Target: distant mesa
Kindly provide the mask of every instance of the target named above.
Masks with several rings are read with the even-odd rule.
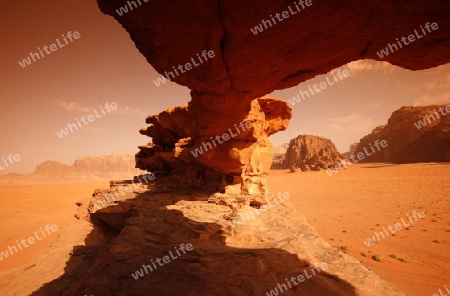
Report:
[[[289,147],[289,143],[285,143],[280,146],[274,147],[274,158],[281,156],[285,157],[283,156],[285,155],[287,150]]]
[[[375,153],[365,158],[362,162],[382,162],[405,163],[430,162],[446,162],[450,161],[450,114],[445,114],[446,106],[450,112],[450,103],[443,105],[419,106],[405,106],[393,112],[386,125],[383,125],[376,128],[368,135],[361,139],[355,153],[363,152],[364,147],[368,147],[377,140],[387,140],[388,146]]]
[[[50,160],[37,165],[33,174],[31,175],[38,176],[62,176],[71,173],[71,166],[69,165],[64,164],[58,161]]]
[[[335,165],[336,161],[341,160],[340,155],[336,148],[335,144],[330,140],[321,136],[305,135],[299,135],[299,136],[291,140],[285,154],[284,159],[282,154],[277,157],[272,165],[272,169],[290,169],[291,172],[295,172],[299,170],[304,171],[317,171],[329,168]]]
[[[274,147],[274,152],[273,159],[271,167],[271,169],[282,169],[284,160],[285,160],[286,152],[289,146],[289,143],[285,143],[280,146]]]
[[[344,159],[346,159],[350,157],[351,155],[355,155],[356,150],[358,145],[359,145],[359,142],[355,142],[355,143],[350,144],[349,151],[342,153],[341,152],[341,157]]]
[[[129,177],[131,174],[139,175],[142,171],[135,168],[135,158],[133,153],[127,154],[117,154],[102,156],[92,156],[77,158],[71,166],[54,160],[49,160],[37,165],[34,172],[30,174],[23,174],[11,173],[4,175],[0,175],[0,184],[15,184],[39,182],[55,182],[75,180],[77,181],[105,179]]]

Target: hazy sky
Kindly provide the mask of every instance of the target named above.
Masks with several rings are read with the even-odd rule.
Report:
[[[170,107],[186,103],[190,100],[189,89],[170,82],[157,88],[153,82],[159,75],[137,50],[124,29],[111,17],[101,14],[94,0],[78,1],[72,0],[58,1],[54,0],[34,1],[15,0],[0,2],[0,82],[0,123],[0,166],[9,154],[20,154],[21,160],[0,171],[0,174],[14,172],[31,173],[37,164],[47,160],[57,160],[70,165],[79,156],[100,155],[127,152],[137,152],[137,146],[150,140],[138,132],[148,114],[155,114]],[[450,103],[450,64],[433,69],[416,72],[408,71],[383,63],[371,61],[359,61],[340,68],[350,70],[350,76],[293,106],[293,117],[287,130],[271,137],[275,147],[300,134],[322,135],[331,139],[342,153],[347,151],[350,143],[357,141],[377,126],[385,123],[392,112],[404,105],[428,105],[438,103]],[[45,45],[50,46],[58,37],[64,46],[23,68],[18,63]],[[329,74],[314,78],[290,89],[275,92],[268,95],[287,100],[298,94],[299,90],[308,91],[308,85],[323,82]],[[95,112],[103,116],[82,124],[82,128],[60,139],[56,133],[82,117]],[[62,37],[70,31],[78,31],[81,37],[65,44]],[[104,106],[107,102],[116,102],[118,107],[116,111],[109,113]],[[100,105],[105,109],[106,115],[102,115]]]

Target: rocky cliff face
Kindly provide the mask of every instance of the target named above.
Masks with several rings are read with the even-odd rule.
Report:
[[[35,171],[32,175],[35,177],[47,177],[60,176],[60,177],[77,175],[82,176],[88,176],[92,175],[97,176],[110,176],[116,174],[122,174],[127,173],[131,174],[140,172],[135,167],[135,160],[133,154],[114,154],[112,155],[83,157],[76,159],[72,165],[63,164],[57,161],[47,161],[41,164],[37,165]]]
[[[79,158],[75,160],[72,166],[73,171],[78,174],[92,174],[99,175],[113,173],[134,173],[136,172],[134,155],[130,154],[114,154],[116,155],[96,156],[92,156]]]
[[[289,146],[289,143],[285,143],[280,146],[276,147],[274,147],[274,157],[283,156],[285,155],[287,150]]]
[[[298,170],[305,171],[311,171],[309,170],[317,171],[322,169],[326,169],[334,165],[336,161],[340,159],[340,155],[335,146],[330,140],[323,137],[307,135],[300,135],[290,141],[282,167],[285,169],[289,168],[293,172]]]
[[[439,105],[412,107],[403,107],[393,113],[389,119],[387,124],[376,128],[368,135],[361,139],[355,154],[362,153],[366,156],[361,162],[389,162],[402,163],[425,162],[441,162],[450,161],[450,104]],[[379,141],[386,140],[388,146],[379,150],[374,146],[377,140]],[[447,109],[449,114],[444,115]]]
[[[146,121],[151,126],[141,129],[141,134],[146,135],[152,138],[152,143],[139,147],[140,152],[136,154],[136,166],[141,169],[148,170],[160,175],[169,175],[185,184],[195,185],[226,193],[268,194],[266,179],[272,161],[273,147],[267,137],[279,131],[286,129],[291,115],[291,110],[284,101],[265,97],[253,100],[249,113],[239,122],[224,118],[216,120],[214,125],[209,126],[207,132],[200,126],[186,105],[170,109],[157,115],[149,116]],[[216,117],[215,113],[209,116]]]
[[[32,175],[36,177],[47,177],[62,176],[67,175],[72,173],[71,166],[67,165],[57,161],[49,160],[37,165]]]

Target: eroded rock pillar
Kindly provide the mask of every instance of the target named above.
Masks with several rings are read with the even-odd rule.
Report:
[[[291,110],[283,100],[265,97],[254,99],[250,104],[248,113],[241,118],[218,116],[214,122],[214,114],[197,116],[192,110],[199,110],[185,105],[169,109],[156,115],[148,116],[145,122],[151,125],[141,129],[139,133],[152,137],[152,142],[139,147],[140,151],[136,155],[136,167],[141,169],[150,171],[162,176],[166,176],[182,183],[194,185],[231,194],[268,194],[267,177],[273,158],[273,147],[268,137],[276,132],[285,130],[292,115]]]

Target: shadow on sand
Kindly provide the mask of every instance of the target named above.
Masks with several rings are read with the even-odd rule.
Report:
[[[30,295],[34,296],[79,295],[111,296],[117,295],[244,295],[337,295],[356,295],[354,287],[350,284],[333,275],[323,271],[297,285],[291,281],[289,287],[286,281],[305,273],[312,274],[309,263],[298,259],[296,255],[269,245],[261,248],[238,248],[227,246],[225,240],[227,231],[220,224],[205,222],[208,217],[200,217],[195,221],[184,216],[181,211],[166,208],[180,201],[188,207],[201,207],[210,195],[206,192],[200,193],[185,189],[178,192],[154,193],[148,191],[122,203],[101,210],[105,223],[91,216],[96,226],[85,239],[86,246],[75,246],[62,276],[46,284]],[[145,274],[136,280],[131,274],[152,263],[152,259],[158,268]],[[174,247],[191,243],[194,249],[178,256]],[[155,259],[167,256],[171,250],[175,258],[160,266]],[[99,242],[99,233],[108,238]],[[120,210],[111,211],[114,206]],[[282,294],[279,287],[283,289]]]

